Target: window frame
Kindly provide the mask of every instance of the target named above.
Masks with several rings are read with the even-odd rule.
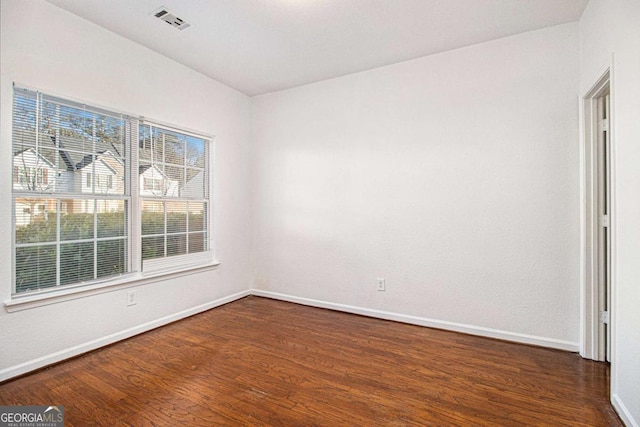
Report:
[[[138,122],[138,130],[143,127],[149,127],[151,136],[153,129],[177,133],[183,136],[202,139],[205,145],[204,150],[204,160],[202,168],[194,168],[187,166],[186,155],[182,165],[174,165],[167,161],[157,162],[152,158],[148,160],[140,159],[140,135],[137,134],[136,154],[137,162],[136,168],[143,164],[148,164],[155,168],[157,164],[178,166],[186,172],[189,169],[202,169],[205,178],[206,186],[203,197],[198,198],[189,196],[173,197],[165,195],[145,195],[139,194],[141,187],[146,190],[143,176],[143,186],[139,185],[139,176],[138,184],[134,190],[138,192],[137,201],[140,205],[145,201],[160,201],[164,203],[178,203],[185,202],[204,203],[206,214],[204,218],[205,251],[199,252],[153,258],[144,261],[142,251],[142,241],[145,236],[142,231],[142,205],[138,209],[140,216],[139,238],[135,241],[140,243],[140,249],[138,253],[140,257],[142,270],[147,272],[164,271],[174,271],[182,265],[199,265],[211,257],[205,254],[213,253],[213,242],[211,238],[212,228],[211,214],[213,202],[212,191],[212,180],[213,137],[207,137],[202,134],[187,130],[181,129],[155,121],[141,118]],[[166,186],[169,178],[165,176],[160,178],[162,189],[167,190]],[[165,229],[162,234],[166,237],[174,234],[167,231],[166,206],[165,209]],[[154,191],[157,178],[153,178]],[[165,254],[169,243],[165,243]],[[190,234],[188,228],[184,234]]]
[[[125,117],[125,136],[124,146],[128,154],[124,182],[125,189],[121,199],[125,201],[125,213],[127,228],[125,235],[128,257],[126,261],[127,271],[119,275],[64,285],[58,283],[54,286],[31,291],[17,292],[16,239],[16,202],[25,191],[16,191],[14,182],[11,189],[12,221],[12,238],[11,243],[12,261],[11,300],[4,302],[8,311],[15,311],[47,304],[77,297],[81,293],[95,294],[123,287],[136,286],[157,277],[177,276],[204,269],[216,268],[220,263],[216,258],[213,219],[213,208],[214,204],[213,189],[215,136],[145,118],[139,115],[124,113],[111,108],[106,108],[65,96],[56,95],[14,83],[12,96],[11,145],[14,151],[14,103],[19,91],[25,91],[60,102],[64,102],[73,107],[88,106],[93,111],[104,111],[109,114],[119,114]],[[205,198],[208,211],[204,214],[206,242],[206,251],[191,254],[157,258],[158,262],[144,265],[142,259],[142,219],[139,166],[139,136],[138,131],[142,123],[149,124],[182,134],[190,135],[204,140],[207,147],[208,154],[203,166],[207,177]],[[33,190],[33,197],[58,199],[58,216],[63,214],[62,199],[68,195],[55,192]],[[98,200],[95,179],[98,174],[91,171],[94,192],[87,195],[94,200]],[[111,186],[107,184],[108,190],[115,186],[113,176],[103,177],[107,181],[111,178]],[[80,187],[85,186],[87,179],[80,178]],[[14,156],[11,157],[13,171]]]

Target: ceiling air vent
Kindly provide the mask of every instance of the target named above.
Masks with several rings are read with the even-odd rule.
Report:
[[[153,15],[159,19],[178,29],[183,30],[191,25],[182,19],[178,17],[164,7],[162,7],[157,10],[153,12]]]

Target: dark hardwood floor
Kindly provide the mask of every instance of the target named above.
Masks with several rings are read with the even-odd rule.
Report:
[[[246,298],[0,385],[0,405],[64,405],[66,426],[489,426],[622,426],[608,401],[608,366],[581,359],[577,354],[505,342],[308,307],[256,297]]]

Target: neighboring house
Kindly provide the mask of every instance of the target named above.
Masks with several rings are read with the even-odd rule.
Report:
[[[73,179],[74,189],[80,187],[82,193],[105,194],[124,194],[124,165],[119,159],[112,157],[112,152],[106,151],[92,160],[92,156],[85,156],[89,160],[78,165]],[[84,213],[93,211],[92,201],[75,199],[61,208],[69,213]],[[119,201],[114,201],[106,200],[101,202],[101,211],[109,211],[119,209]]]
[[[14,153],[13,162],[13,189],[19,191],[34,191],[40,193],[63,192],[93,194],[124,194],[124,165],[109,149],[96,156],[68,152],[64,150],[42,150],[45,155],[37,153],[33,147]],[[46,219],[48,212],[56,211],[55,200],[44,198],[40,197],[16,199],[16,225],[27,225],[35,219]],[[93,212],[93,201],[79,198],[61,199],[61,212],[70,213],[84,213]],[[109,211],[120,208],[119,201],[102,200],[101,211]]]
[[[180,192],[180,188],[179,181],[171,179],[155,165],[148,164],[139,166],[139,174],[140,196],[179,196]]]
[[[46,219],[49,212],[55,212],[57,208],[55,199],[46,199],[46,193],[94,194],[99,195],[111,194],[116,195],[125,193],[125,166],[116,147],[108,143],[100,142],[101,146],[96,155],[80,152],[80,147],[87,142],[66,137],[66,145],[51,137],[52,142],[50,146],[41,145],[37,152],[33,146],[27,145],[21,150],[13,153],[13,188],[17,191],[33,191],[37,193],[33,198],[16,198],[16,226],[26,225],[37,219]],[[184,169],[180,166],[166,165],[163,169],[149,160],[147,164],[142,164],[139,168],[139,190],[142,197],[179,197],[185,195],[203,195],[205,174],[200,170],[193,168]],[[60,211],[64,213],[89,213],[94,211],[93,199],[71,198],[60,200]],[[117,200],[100,200],[99,210],[105,212],[121,209],[121,202]],[[147,146],[140,145],[140,154],[143,159],[153,159],[153,153]],[[74,147],[75,151],[66,147]],[[35,141],[34,137],[27,140]]]
[[[203,170],[187,169],[187,182],[184,188],[185,195],[190,196],[198,196],[202,197],[204,193],[205,189],[205,174]]]
[[[43,157],[38,155],[32,147],[19,152],[14,155],[13,168],[13,177],[14,189],[25,191],[33,190],[40,191],[52,191],[55,183],[56,166]]]
[[[13,162],[13,188],[19,191],[38,191],[45,192],[55,190],[56,180],[56,166],[43,157],[38,155],[32,147],[18,152],[14,155]],[[34,218],[39,217],[46,218],[47,212],[55,208],[55,206],[47,206],[52,202],[45,199],[28,199],[16,199],[16,226],[28,225]]]

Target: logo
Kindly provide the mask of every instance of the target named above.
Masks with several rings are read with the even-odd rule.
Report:
[[[64,427],[64,406],[0,406],[0,427]]]

